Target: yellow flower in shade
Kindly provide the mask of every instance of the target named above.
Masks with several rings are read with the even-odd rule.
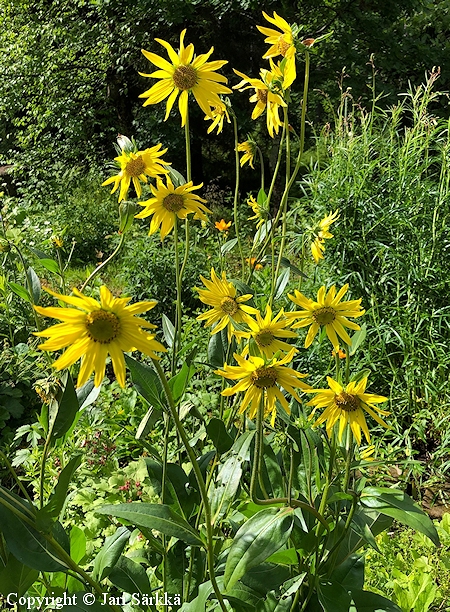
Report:
[[[242,143],[238,144],[237,150],[244,153],[240,160],[240,166],[242,167],[248,162],[251,168],[254,169],[253,163],[256,152],[256,143],[252,141],[247,140]]]
[[[335,351],[339,350],[338,335],[347,345],[351,345],[351,340],[344,327],[359,331],[360,326],[353,322],[348,320],[348,317],[355,318],[363,315],[366,311],[360,307],[361,299],[341,302],[342,298],[348,290],[348,284],[345,284],[336,295],[336,286],[332,286],[327,293],[324,285],[319,289],[316,301],[307,298],[296,289],[294,295],[288,294],[289,298],[296,304],[301,306],[304,310],[285,313],[288,319],[301,319],[292,325],[292,329],[310,326],[304,345],[306,349],[310,346],[321,326],[325,326],[327,335],[332,344]]]
[[[207,131],[208,135],[210,133],[217,127],[217,134],[220,134],[222,131],[225,118],[226,118],[228,123],[232,123],[231,122],[227,108],[225,104],[221,103],[221,105],[216,105],[212,107],[210,115],[206,115],[204,119],[207,120],[213,120]]]
[[[157,186],[150,185],[153,197],[146,201],[138,204],[145,207],[142,211],[134,216],[137,218],[144,218],[153,215],[150,225],[149,232],[150,236],[160,228],[161,241],[172,231],[177,217],[181,219],[186,219],[187,215],[193,213],[195,219],[207,220],[206,213],[212,212],[201,203],[205,201],[191,191],[201,188],[202,184],[193,187],[192,181],[175,188],[169,177],[166,178],[167,186],[160,180],[157,181]]]
[[[243,355],[233,354],[238,366],[230,366],[225,363],[223,371],[218,369],[215,373],[228,379],[240,381],[235,385],[221,392],[223,396],[229,396],[246,391],[238,412],[243,413],[249,406],[249,418],[254,419],[263,398],[264,400],[264,417],[270,417],[272,426],[274,425],[276,414],[276,400],[278,400],[286,412],[290,414],[289,404],[279,387],[283,388],[294,398],[300,402],[296,389],[308,390],[310,386],[300,380],[306,376],[285,365],[292,361],[295,351],[293,350],[280,360],[274,359],[268,362],[258,356],[250,356],[246,359]]]
[[[249,220],[258,220],[256,227],[258,229],[268,220],[269,216],[269,210],[262,205],[260,205],[254,197],[255,196],[250,195],[247,201],[247,203],[252,209],[254,213],[254,216],[250,217]]]
[[[221,232],[228,231],[231,226],[232,222],[230,220],[228,223],[223,219],[222,218],[220,222],[215,222],[215,227]]]
[[[331,378],[327,377],[329,389],[311,389],[307,392],[318,394],[306,404],[315,407],[309,418],[313,419],[315,411],[319,408],[326,408],[313,425],[316,426],[326,422],[326,429],[329,437],[335,424],[339,421],[339,441],[341,441],[346,425],[349,424],[358,444],[361,444],[361,429],[368,443],[370,443],[370,436],[364,414],[364,410],[382,426],[390,428],[378,415],[377,412],[385,416],[390,414],[375,406],[375,404],[387,401],[386,397],[365,392],[368,380],[368,376],[357,382],[351,382],[344,387]]]
[[[237,85],[232,88],[242,90],[252,88],[256,91],[250,98],[250,102],[256,103],[252,113],[252,119],[257,119],[266,110],[266,116],[267,128],[271,137],[274,137],[274,132],[278,134],[279,129],[283,124],[279,116],[279,108],[287,106],[280,94],[273,91],[272,81],[278,80],[278,75],[263,68],[260,72],[261,79],[253,79],[234,69],[235,73],[242,77],[242,81]],[[275,67],[271,61],[271,66],[275,71]]]
[[[285,318],[283,309],[272,319],[272,308],[267,304],[264,318],[258,311],[256,319],[250,318],[246,322],[251,331],[246,333],[244,337],[252,338],[261,355],[269,359],[273,357],[277,351],[288,352],[292,351],[297,352],[291,345],[280,339],[292,338],[296,338],[298,334],[286,328],[290,326],[290,322]],[[247,354],[245,349],[243,354]]]
[[[257,261],[258,260],[254,257],[250,257],[252,258],[246,258],[246,261],[251,268],[255,270],[259,270],[263,269],[263,265]]]
[[[284,77],[283,86],[285,90],[293,83],[296,77],[295,54],[295,47],[292,27],[281,17],[275,11],[272,18],[263,11],[263,15],[266,20],[279,28],[282,32],[262,26],[257,26],[258,30],[266,36],[265,42],[271,45],[268,51],[264,54],[263,58],[266,59],[281,55],[286,61],[284,71]]]
[[[199,293],[199,299],[204,303],[212,307],[212,309],[198,316],[197,320],[204,320],[206,326],[216,324],[211,334],[216,334],[227,326],[229,339],[231,339],[233,331],[237,329],[236,324],[242,324],[248,320],[250,314],[256,314],[258,309],[244,304],[253,297],[250,293],[237,297],[237,291],[235,286],[225,278],[226,276],[224,271],[220,279],[216,274],[213,267],[211,270],[211,281],[201,276],[200,277],[207,289],[196,289]]]
[[[121,169],[118,174],[109,178],[101,184],[103,186],[114,183],[111,193],[114,193],[118,188],[120,183],[119,202],[126,198],[128,190],[132,181],[138,198],[142,193],[141,182],[147,183],[147,176],[154,177],[163,174],[167,174],[168,170],[165,166],[170,164],[159,158],[167,152],[167,149],[160,150],[162,145],[160,144],[142,151],[133,152],[122,150],[121,155],[115,158]]]
[[[143,105],[156,104],[167,98],[165,120],[167,119],[177,97],[180,93],[178,104],[183,126],[186,122],[188,111],[188,93],[192,92],[198,104],[205,114],[212,117],[211,107],[221,107],[223,104],[219,98],[219,94],[233,93],[223,84],[228,82],[225,77],[215,72],[228,62],[226,61],[207,61],[214,50],[213,46],[208,53],[194,57],[194,45],[184,46],[185,29],[180,36],[180,48],[178,54],[168,42],[160,39],[155,39],[167,50],[170,62],[153,53],[142,50],[143,55],[159,69],[150,74],[139,73],[143,76],[161,80],[138,97],[147,98]]]
[[[123,353],[138,350],[157,360],[156,352],[166,351],[165,347],[155,340],[155,336],[147,331],[155,326],[136,316],[151,309],[156,305],[156,301],[146,301],[128,305],[131,298],[115,298],[105,286],[100,287],[100,304],[97,300],[85,296],[76,289],[73,289],[74,296],[65,296],[47,289],[52,296],[76,308],[44,307],[34,306],[39,314],[63,321],[34,335],[49,338],[38,348],[48,351],[67,349],[52,365],[58,370],[66,368],[82,358],[77,384],[79,388],[85,384],[92,372],[95,372],[94,385],[99,386],[104,378],[106,359],[110,355],[116,377],[121,387],[125,387],[125,363]]]
[[[333,212],[335,213],[330,213],[319,222],[315,235],[315,239],[311,244],[311,248],[312,254],[316,264],[320,261],[319,260],[324,258],[323,254],[325,250],[324,241],[333,237],[333,235],[329,231],[330,225],[336,221],[339,218],[338,211]]]

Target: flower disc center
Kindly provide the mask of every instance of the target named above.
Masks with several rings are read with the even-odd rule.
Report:
[[[254,338],[257,345],[261,347],[265,347],[270,346],[273,342],[275,338],[271,331],[267,329],[263,330],[262,330],[256,334]]]
[[[284,57],[285,57],[287,52],[291,45],[284,39],[284,35],[278,39],[277,46],[277,48],[280,54]]]
[[[347,412],[354,412],[360,408],[360,400],[358,396],[346,393],[344,390],[340,394],[335,396],[335,403],[338,408]]]
[[[102,310],[97,310],[86,315],[85,325],[89,338],[95,342],[98,342],[102,344],[107,344],[114,340],[118,336],[120,329],[120,322],[117,316],[113,313]]]
[[[173,213],[177,213],[184,208],[184,201],[183,196],[179,194],[171,193],[163,199],[162,203],[165,209]]]
[[[320,325],[326,325],[331,323],[335,320],[336,316],[336,311],[331,307],[324,307],[313,312],[312,315],[315,321]]]
[[[197,77],[196,70],[192,66],[186,65],[181,65],[176,68],[172,78],[174,84],[179,90],[184,91],[192,89],[197,83]]]
[[[277,373],[275,369],[271,367],[264,367],[258,369],[251,374],[251,380],[252,384],[260,388],[265,388],[272,387],[276,384],[277,378]]]
[[[145,169],[145,164],[143,160],[141,154],[135,159],[133,159],[128,162],[125,168],[126,174],[131,177],[138,177],[144,173]]]
[[[234,315],[239,310],[239,306],[237,302],[232,298],[227,296],[221,300],[221,305],[220,303],[221,309],[222,311],[229,315]]]
[[[265,105],[267,105],[268,90],[261,89],[257,89],[256,92],[258,101],[262,102]]]

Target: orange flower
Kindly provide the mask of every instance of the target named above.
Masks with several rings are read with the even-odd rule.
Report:
[[[333,348],[332,352],[332,356],[335,357],[336,357],[336,353],[340,359],[342,359],[346,358],[346,353],[342,349],[338,349],[337,354],[336,352]]]
[[[264,267],[263,266],[261,263],[257,263],[257,262],[256,258],[252,257],[253,258],[246,258],[246,261],[252,269],[259,270],[260,270]]]
[[[231,226],[232,222],[231,221],[227,223],[222,218],[220,222],[215,222],[215,227],[221,232],[228,231]]]

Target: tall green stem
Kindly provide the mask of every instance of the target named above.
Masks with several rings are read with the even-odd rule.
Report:
[[[233,112],[234,140],[235,162],[235,187],[233,209],[235,230],[238,243],[238,247],[241,260],[241,272],[242,280],[244,279],[245,271],[245,264],[239,228],[237,209],[238,204],[240,172],[240,164],[238,148],[238,131],[236,118]]]
[[[181,282],[181,273],[179,259],[178,225],[178,219],[175,215],[174,230],[174,243],[175,265],[176,289],[176,304],[175,327],[175,332],[173,340],[172,363],[171,371],[172,377],[175,373],[177,362],[177,356],[178,350],[181,344],[181,320],[182,316],[181,299],[181,293],[182,289]]]
[[[261,183],[261,188],[264,192],[265,184],[265,179],[264,164],[264,160],[261,149],[257,146],[256,147],[257,151],[258,151],[260,163]]]
[[[125,235],[123,232],[120,236],[120,240],[117,247],[109,257],[98,266],[94,270],[89,276],[80,288],[80,292],[83,292],[86,287],[91,280],[117,255],[121,249],[124,243],[125,239]]]
[[[211,517],[211,510],[208,498],[206,486],[194,452],[189,443],[189,439],[181,422],[165,375],[158,361],[152,360],[156,371],[164,390],[170,412],[192,466],[204,508],[207,540],[207,549],[208,569],[212,585],[220,606],[223,612],[228,612],[216,580],[214,565],[214,548],[213,529]]]

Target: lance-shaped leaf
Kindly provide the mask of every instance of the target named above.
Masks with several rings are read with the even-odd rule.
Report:
[[[294,517],[293,508],[267,508],[262,510],[242,525],[235,536],[227,557],[224,576],[224,584],[227,590],[231,589],[242,576],[250,569],[260,564],[277,551],[284,546],[290,535],[293,525]]]
[[[49,409],[49,419],[50,423],[49,432],[53,441],[65,435],[70,428],[79,410],[79,404],[71,376],[66,372],[61,379],[63,390],[56,399],[52,400]]]
[[[420,532],[430,538],[436,546],[440,545],[439,537],[437,533],[436,529],[428,515],[419,508],[407,494],[398,489],[371,487],[366,487],[361,494],[361,503],[369,508],[375,509],[376,511],[393,518],[399,522],[408,526]]]
[[[126,527],[122,526],[116,530],[116,531],[113,535],[106,538],[104,544],[97,555],[94,560],[93,575],[94,580],[102,580],[109,575],[111,571],[118,561],[123,550],[130,536],[130,532]]]
[[[9,593],[16,593],[18,597],[22,597],[38,578],[39,574],[38,570],[28,567],[24,565],[12,555],[9,555],[6,565],[3,565],[0,570],[0,594],[6,597]]]
[[[128,355],[125,355],[126,364],[131,374],[133,383],[140,395],[142,395],[153,408],[162,410],[163,404],[161,400],[162,394],[162,387],[158,377],[154,369],[137,361]]]
[[[96,510],[97,513],[106,514],[121,518],[138,527],[149,528],[182,540],[188,544],[195,546],[204,546],[204,543],[199,534],[195,529],[169,506],[162,504],[153,504],[136,502],[122,504],[108,505],[102,507]]]

